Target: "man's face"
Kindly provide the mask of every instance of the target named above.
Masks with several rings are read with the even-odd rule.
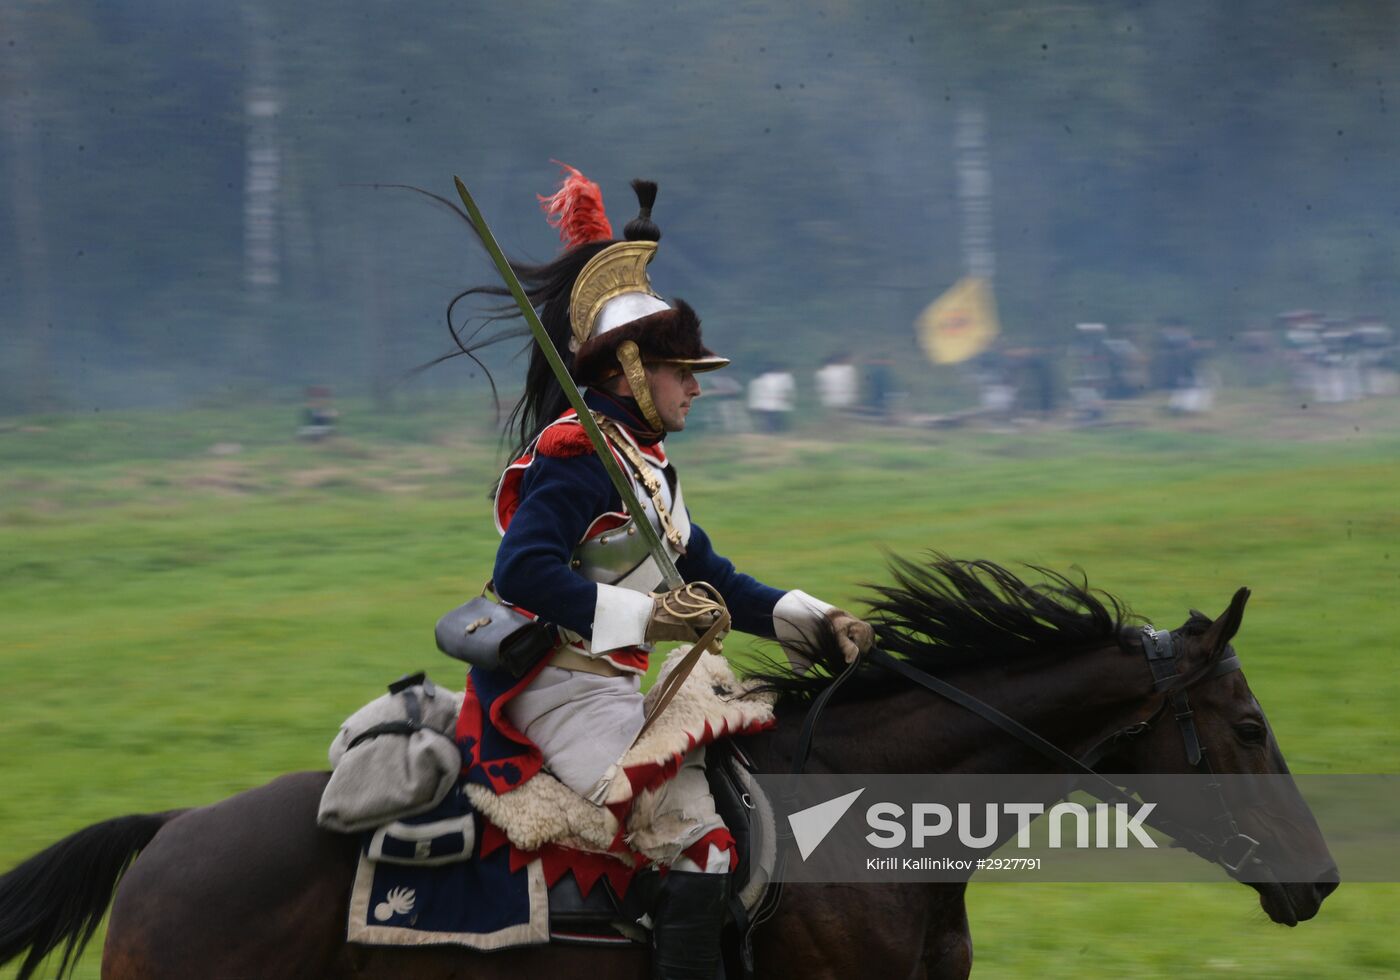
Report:
[[[661,364],[647,367],[647,373],[656,410],[667,432],[683,431],[692,401],[701,394],[701,387],[694,373],[685,365]]]

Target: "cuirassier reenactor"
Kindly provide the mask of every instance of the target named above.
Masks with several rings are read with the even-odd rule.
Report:
[[[493,572],[499,599],[554,626],[557,645],[520,678],[503,671],[472,671],[460,729],[469,777],[505,794],[544,768],[569,788],[595,802],[604,798],[617,764],[644,725],[641,680],[656,641],[695,641],[710,620],[692,615],[697,591],[665,588],[661,571],[594,446],[538,345],[528,367],[526,391],[509,419],[520,442],[494,494],[496,525],[502,536]],[[869,647],[874,637],[868,624],[800,591],[776,589],[737,571],[693,518],[666,450],[666,435],[681,431],[702,388],[699,376],[729,363],[704,345],[697,313],[682,300],[666,301],[653,289],[647,274],[662,235],[650,216],[657,185],[634,180],[641,211],[615,240],[596,185],[569,166],[557,194],[540,200],[565,247],[548,265],[511,265],[631,488],[684,583],[707,583],[721,599],[736,630],[798,644],[824,619],[833,626],[849,661]],[[654,976],[710,978],[718,972],[720,931],[726,908],[734,842],[715,813],[704,774],[704,748],[695,750],[667,786],[661,810],[679,827],[653,916]]]

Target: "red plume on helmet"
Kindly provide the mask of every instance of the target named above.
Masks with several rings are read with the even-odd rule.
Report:
[[[563,169],[565,176],[558,190],[551,196],[537,195],[541,208],[546,214],[549,225],[558,229],[563,248],[570,249],[586,243],[613,239],[613,231],[605,212],[601,191],[598,185],[572,166],[553,160]]]

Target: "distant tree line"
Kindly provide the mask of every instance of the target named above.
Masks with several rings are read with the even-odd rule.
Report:
[[[368,185],[399,182],[450,195],[453,172],[466,178],[510,249],[538,260],[556,246],[531,196],[550,189],[558,157],[598,178],[619,225],[632,213],[625,181],[643,175],[660,181],[657,287],[693,302],[713,343],[746,359],[779,354],[814,365],[833,350],[860,345],[918,367],[910,324],[919,310],[963,273],[954,140],[958,108],[972,98],[985,110],[999,309],[1005,331],[1030,342],[1063,342],[1077,321],[1177,321],[1220,339],[1295,306],[1400,317],[1393,276],[1400,257],[1400,134],[1390,104],[1400,93],[1400,7],[1366,1],[955,3],[950,0],[837,0],[792,6],[694,2],[663,11],[610,0],[566,11],[544,0],[499,4],[244,0],[241,4],[15,0],[0,28],[0,413],[257,397],[319,383],[375,393],[387,403],[404,386],[471,384],[465,361],[404,381],[404,372],[449,348],[441,313],[456,291],[492,274],[458,219],[421,196]],[[509,386],[520,370],[502,349],[489,361]]]

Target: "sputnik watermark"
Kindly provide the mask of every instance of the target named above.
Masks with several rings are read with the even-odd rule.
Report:
[[[1196,775],[1110,777],[1120,796],[1110,802],[1088,795],[1069,775],[813,774],[756,776],[766,801],[756,809],[773,813],[766,830],[751,821],[755,854],[765,845],[779,857],[774,872],[783,880],[797,882],[960,881],[986,874],[1032,881],[1218,881],[1228,876],[1245,881],[1313,881],[1334,873],[1338,865],[1355,880],[1400,881],[1400,776]]]
[[[825,838],[864,790],[859,789],[789,815],[788,822],[801,857],[804,861]]]
[[[1015,820],[1014,845],[1023,849],[1032,847],[1031,824],[1036,817],[1047,815],[1049,848],[1128,848],[1131,840],[1143,848],[1157,848],[1157,842],[1145,832],[1143,825],[1157,804],[1096,803],[1091,809],[1077,802],[1060,802],[1047,811],[1044,803],[1013,802],[983,804],[979,830],[973,804],[914,803],[908,808],[888,801],[874,803],[865,810],[865,822],[870,828],[864,839],[874,847],[885,849],[906,847],[923,848],[934,838],[951,837],[968,849],[991,850],[1002,846],[1009,836],[1002,818]],[[801,859],[806,861],[866,789],[861,788],[790,814],[787,819]],[[870,869],[964,869],[974,866],[968,860],[942,864],[880,863],[872,859],[865,865]],[[1065,822],[1072,823],[1072,840],[1066,844]]]
[[[872,846],[883,848],[902,848],[907,841],[917,848],[924,847],[929,840],[953,833],[963,846],[974,849],[995,849],[1006,839],[1000,817],[1011,817],[1016,821],[1015,846],[1023,849],[1032,847],[1031,821],[1047,812],[1044,803],[988,803],[982,805],[981,832],[975,831],[974,804],[958,803],[955,809],[941,803],[915,803],[910,809],[908,831],[905,826],[905,808],[896,803],[881,802],[866,809],[866,821],[873,830],[864,837]],[[1144,822],[1155,809],[1157,804],[1096,803],[1092,817],[1087,806],[1072,802],[1061,802],[1048,811],[1049,831],[1048,846],[1054,850],[1069,846],[1079,848],[1128,848],[1130,836],[1140,846],[1153,849],[1159,845],[1143,830]],[[1066,845],[1063,831],[1066,818],[1070,818],[1074,826],[1073,843]]]

